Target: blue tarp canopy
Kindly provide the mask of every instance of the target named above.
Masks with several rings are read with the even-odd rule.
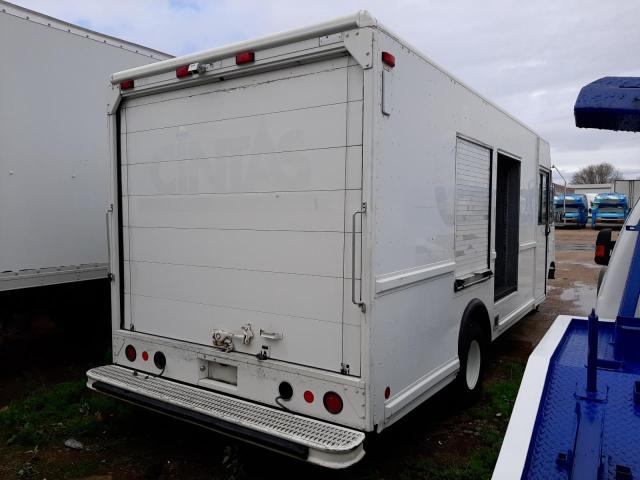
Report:
[[[640,77],[604,77],[583,87],[578,96],[574,109],[576,127],[640,132]]]

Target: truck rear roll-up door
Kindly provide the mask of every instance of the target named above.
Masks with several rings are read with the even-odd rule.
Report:
[[[132,323],[137,331],[209,345],[216,329],[238,334],[243,326],[250,323],[255,337],[249,345],[235,342],[236,351],[258,354],[263,344],[269,346],[272,358],[337,371],[342,363],[350,364],[352,374],[359,374],[360,310],[350,303],[351,249],[350,216],[362,202],[362,69],[348,56],[311,64],[127,100],[121,108],[122,190],[125,291],[124,299],[125,327]]]

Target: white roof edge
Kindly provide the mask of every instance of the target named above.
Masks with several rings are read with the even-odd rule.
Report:
[[[355,28],[377,26],[378,22],[368,11],[362,10],[352,14],[309,26],[270,35],[253,40],[244,41],[213,49],[206,50],[167,60],[118,72],[111,75],[111,84],[117,84],[124,80],[136,79],[155,74],[165,73],[187,64],[209,62],[221,59],[243,51],[276,47],[290,42],[294,42]]]
[[[174,57],[172,55],[141,45],[115,37],[97,32],[90,29],[67,22],[21,6],[13,4],[4,0],[0,0],[0,14],[6,14],[42,25],[60,30],[70,34],[75,35],[105,44],[115,48],[122,48],[128,51],[152,58],[162,60]]]

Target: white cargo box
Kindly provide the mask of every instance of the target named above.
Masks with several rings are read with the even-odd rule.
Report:
[[[114,74],[110,132],[113,147],[111,239],[114,364],[89,371],[90,387],[331,468],[348,465],[362,458],[362,432],[381,431],[457,377],[466,391],[478,391],[486,345],[545,299],[547,271],[553,260],[553,236],[549,221],[550,148],[539,136],[465,86],[389,32],[365,11],[334,21]],[[347,428],[312,442],[305,436],[310,426],[295,420],[300,416]],[[267,421],[241,418],[245,400],[263,405]]]
[[[110,96],[104,88],[105,81],[114,70],[133,67],[171,58],[166,54],[101,34],[4,2],[0,0],[0,103],[2,107],[0,111],[0,291],[106,277],[108,269],[105,212],[107,204],[108,150],[105,115]]]

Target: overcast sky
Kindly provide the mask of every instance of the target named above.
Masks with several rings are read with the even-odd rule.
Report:
[[[12,0],[17,4],[95,30],[176,55],[184,54],[322,21],[366,8],[380,21],[466,83],[535,129],[552,144],[552,160],[569,178],[572,172],[590,163],[610,161],[628,177],[640,178],[640,134],[575,128],[573,106],[580,87],[603,76],[640,76],[640,2],[636,0],[576,0],[512,1],[496,0],[438,1],[258,0]]]

